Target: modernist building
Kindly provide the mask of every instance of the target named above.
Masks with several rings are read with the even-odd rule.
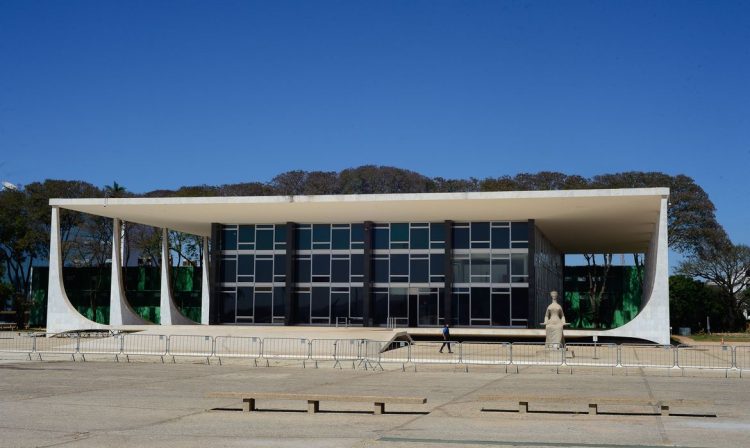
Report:
[[[631,337],[665,343],[669,341],[667,247],[667,188],[640,189],[317,196],[80,199],[53,199],[48,315],[48,329],[55,331],[98,326],[77,313],[67,299],[62,283],[59,250],[59,207],[114,218],[113,264],[110,321],[112,325],[145,324],[130,308],[121,285],[119,227],[122,220],[195,234],[210,239],[212,245],[204,244],[203,276],[202,324],[304,325],[335,325],[339,323],[368,326],[435,327],[447,322],[456,327],[523,330],[540,328],[551,290],[561,291],[565,253],[646,253],[646,266],[641,313],[620,328],[598,332],[603,335]],[[162,262],[161,325],[190,323],[171,300],[167,262]],[[168,252],[164,238],[162,259],[166,261]]]

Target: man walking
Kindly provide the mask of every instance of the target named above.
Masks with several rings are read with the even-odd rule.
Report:
[[[452,353],[450,342],[450,337],[449,326],[446,322],[442,330],[442,334],[444,341],[439,351],[441,353],[443,353],[443,349],[447,346],[448,352]]]

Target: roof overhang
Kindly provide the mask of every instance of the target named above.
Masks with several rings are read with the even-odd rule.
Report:
[[[203,236],[210,236],[211,223],[239,223],[256,224],[293,222],[303,223],[410,222],[517,220],[534,219],[540,230],[562,251],[568,253],[605,252],[618,253],[645,252],[658,221],[662,199],[669,196],[669,188],[637,188],[629,189],[574,190],[497,192],[439,193],[295,196],[127,198],[50,199],[51,206],[158,227],[162,227]]]

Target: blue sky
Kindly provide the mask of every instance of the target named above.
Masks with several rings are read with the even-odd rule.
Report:
[[[550,170],[589,175],[629,170],[661,171],[692,176],[708,192],[718,209],[719,218],[735,242],[750,244],[748,168],[750,159],[750,2],[638,1],[545,2],[343,1],[194,2],[4,1],[0,5],[0,178],[22,184],[46,178],[82,179],[101,186],[116,181],[136,192],[194,184],[216,184],[269,179],[290,169],[336,170],[368,163],[410,168],[428,176],[481,177]]]

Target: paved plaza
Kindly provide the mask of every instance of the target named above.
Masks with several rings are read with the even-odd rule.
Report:
[[[178,358],[176,364],[149,358],[117,363],[106,357],[75,363],[64,358],[41,361],[0,360],[0,447],[53,446],[94,447],[113,446],[200,447],[209,446],[317,447],[558,446],[608,447],[684,446],[688,447],[745,447],[750,429],[750,386],[747,379],[712,371],[691,371],[680,377],[679,371],[629,369],[627,377],[622,370],[594,369],[557,374],[545,367],[522,367],[519,373],[507,373],[499,367],[476,367],[467,372],[452,366],[425,366],[414,372],[389,364],[384,371],[337,369],[326,363],[317,369],[290,362],[260,368],[240,360],[208,365],[201,359]],[[321,414],[306,414],[307,403],[292,401],[258,401],[258,413],[242,413],[240,399],[207,398],[207,393],[221,391],[259,391],[333,394],[425,396],[427,405],[389,405],[384,415],[373,415],[371,404],[321,402]],[[586,402],[569,399],[576,396],[642,401],[690,399],[689,403],[673,411],[685,413],[715,413],[717,417],[626,415],[620,413],[650,414],[651,408],[611,405],[599,408],[609,415],[586,415]],[[553,412],[482,412],[482,408],[518,410],[517,401],[489,402],[481,400],[486,395],[561,398],[557,401],[531,401],[528,409]]]

